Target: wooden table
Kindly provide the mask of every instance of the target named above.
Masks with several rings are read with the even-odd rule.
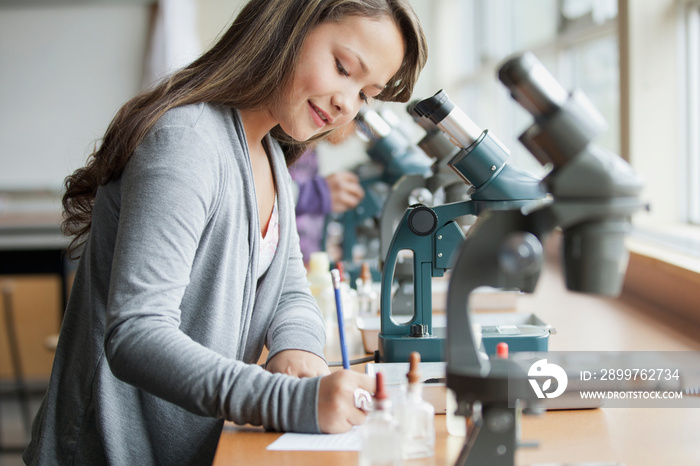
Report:
[[[578,411],[551,411],[540,417],[524,416],[522,426],[522,441],[538,441],[537,448],[520,448],[516,454],[516,464],[525,465],[548,463],[588,463],[592,462],[619,463],[630,466],[687,465],[700,465],[700,411],[688,412],[684,410],[642,409],[623,409],[619,408]],[[260,428],[227,425],[222,434],[214,462],[215,466],[248,464],[253,465],[319,465],[348,466],[357,464],[357,452],[323,452],[267,451],[266,447],[283,434],[265,432]],[[437,415],[435,420],[436,432],[436,449],[434,458],[406,461],[410,465],[453,465],[464,443],[464,439],[451,436],[446,431],[444,415]]]
[[[700,465],[700,409],[620,408],[604,408],[578,411],[550,411],[541,416],[524,416],[522,423],[522,441],[539,443],[536,448],[519,448],[516,454],[516,464],[571,463],[601,462],[631,466],[683,465]],[[567,292],[555,267],[548,264],[534,294],[522,296],[518,302],[518,311],[534,313],[557,328],[558,333],[550,337],[550,350],[569,351],[700,351],[700,337],[694,338],[667,323],[649,317],[644,303],[607,299]],[[267,451],[266,447],[282,434],[268,433],[256,428],[227,425],[221,437],[214,465],[253,464],[297,465],[324,464],[340,466],[357,464],[357,452],[297,452]],[[405,464],[453,465],[465,439],[449,436],[445,427],[445,416],[436,415],[436,455],[430,459],[409,461]]]

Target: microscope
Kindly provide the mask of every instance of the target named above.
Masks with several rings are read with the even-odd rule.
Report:
[[[426,176],[430,171],[431,160],[419,149],[412,144],[408,138],[396,125],[392,126],[387,120],[395,121],[397,117],[390,118],[390,111],[385,110],[384,116],[372,109],[363,107],[355,118],[358,135],[367,143],[366,151],[372,163],[361,165],[354,170],[360,179],[360,183],[366,195],[357,207],[342,214],[337,221],[343,226],[342,256],[347,261],[353,261],[353,247],[359,243],[378,242],[377,225],[384,204],[392,185],[404,175]],[[354,282],[359,272],[359,270],[348,270]],[[376,251],[368,255],[379,256],[378,246]]]
[[[444,137],[440,129],[428,119],[422,117],[414,110],[418,100],[407,105],[407,111],[417,125],[425,131],[425,136],[417,143],[418,147],[434,161],[431,167],[429,177],[420,174],[404,175],[393,185],[384,203],[379,222],[380,256],[380,271],[384,268],[384,259],[388,256],[393,235],[407,207],[416,204],[424,204],[430,206],[461,201],[467,199],[469,186],[449,167],[448,163],[460,149]],[[413,266],[411,257],[399,257],[394,272],[394,279],[397,286],[392,299],[392,311],[395,316],[407,316],[413,314]],[[463,228],[468,228],[469,217],[464,217]]]
[[[488,358],[477,347],[471,324],[469,297],[474,289],[484,286],[533,292],[544,260],[543,240],[555,227],[563,232],[562,255],[566,287],[571,290],[617,297],[621,289],[628,258],[623,239],[630,228],[630,215],[644,207],[639,198],[643,183],[626,162],[618,156],[592,143],[593,139],[605,129],[605,121],[584,94],[578,90],[568,93],[552,76],[533,54],[525,53],[506,60],[499,69],[498,76],[513,98],[533,116],[535,122],[520,137],[521,142],[541,164],[552,164],[553,170],[541,181],[551,196],[551,202],[521,209],[488,211],[470,231],[470,235],[462,244],[452,270],[447,299],[447,386],[456,394],[458,414],[471,419],[474,426],[457,461],[458,465],[474,465],[513,466],[517,446],[520,414],[541,410],[524,371],[507,358]]]
[[[469,187],[469,199],[431,207],[424,204],[411,205],[404,213],[393,235],[382,271],[380,307],[379,361],[384,362],[406,362],[413,351],[419,351],[423,362],[445,361],[445,328],[434,326],[432,320],[432,277],[442,277],[445,271],[451,267],[454,254],[465,239],[465,234],[456,219],[469,215],[481,215],[484,211],[499,210],[516,210],[547,202],[547,195],[538,178],[523,170],[506,163],[510,153],[506,147],[491,133],[478,127],[467,115],[452,102],[444,91],[440,91],[432,97],[417,103],[413,110],[423,119],[427,120],[444,133],[458,150],[447,163]],[[413,305],[409,319],[402,322],[393,308],[392,292],[398,255],[406,249],[412,252]]]

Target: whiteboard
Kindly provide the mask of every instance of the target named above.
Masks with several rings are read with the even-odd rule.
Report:
[[[140,90],[150,21],[150,6],[137,3],[111,3],[65,4],[57,6],[0,7],[0,191],[15,190],[60,190],[65,177],[84,164],[96,140],[101,137],[120,106]]]

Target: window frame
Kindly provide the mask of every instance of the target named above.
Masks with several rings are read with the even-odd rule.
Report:
[[[687,195],[687,204],[685,209],[687,222],[694,225],[700,225],[700,1],[686,3],[680,7],[683,24],[681,42],[685,59],[681,62],[684,66],[681,73],[685,79],[684,85],[680,87],[685,91],[685,99],[681,98],[681,102],[685,105],[684,111],[686,120],[684,140],[686,144],[684,151],[687,155],[686,164],[684,171],[687,175],[685,179]]]

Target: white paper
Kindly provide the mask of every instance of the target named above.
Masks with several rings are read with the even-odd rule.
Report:
[[[355,426],[352,430],[346,433],[338,434],[310,434],[286,433],[267,446],[267,450],[282,451],[359,451],[361,447],[360,426]]]

